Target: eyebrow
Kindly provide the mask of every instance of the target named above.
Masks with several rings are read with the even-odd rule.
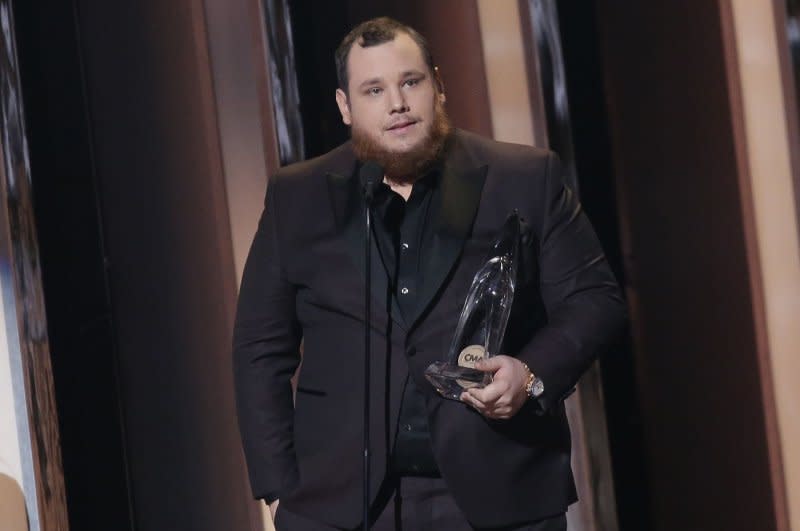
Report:
[[[359,88],[364,88],[382,82],[382,78],[378,77],[374,77],[376,78],[371,78],[364,81],[360,84],[359,83]]]
[[[383,78],[379,77],[374,77],[366,80],[359,84],[358,88],[360,89],[383,82]],[[406,78],[410,76],[417,76],[428,77],[425,73],[415,69],[403,71],[399,78]]]

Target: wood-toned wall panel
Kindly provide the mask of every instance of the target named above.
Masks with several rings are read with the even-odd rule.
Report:
[[[800,420],[796,413],[800,390],[796,384],[796,375],[800,373],[800,329],[797,317],[800,313],[800,241],[794,183],[797,145],[790,141],[792,128],[796,123],[794,91],[786,92],[792,73],[782,61],[788,53],[783,27],[775,24],[780,19],[772,10],[783,6],[734,0],[730,4],[728,50],[731,83],[739,86],[732,106],[738,111],[735,124],[740,155],[740,177],[743,194],[743,210],[748,230],[748,251],[755,278],[751,279],[755,305],[754,318],[758,326],[760,373],[764,386],[762,402],[766,415],[771,465],[771,482],[776,493],[774,501],[779,530],[800,529]]]
[[[136,530],[250,529],[253,521],[233,402],[230,340],[236,292],[235,269],[216,110],[204,5],[193,1],[164,2],[147,0],[124,4],[82,0],[78,4],[95,157],[109,263],[108,273],[115,317],[128,454]]]
[[[651,525],[654,530],[694,529],[715,530],[745,529],[776,530],[775,493],[771,481],[766,421],[762,401],[764,383],[759,376],[758,341],[750,279],[753,273],[749,261],[736,145],[720,3],[712,0],[634,3],[619,0],[598,4],[609,102],[609,112],[620,199],[639,388],[643,416],[652,506]]]

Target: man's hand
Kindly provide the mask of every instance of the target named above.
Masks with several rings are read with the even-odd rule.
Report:
[[[275,516],[279,503],[279,499],[277,499],[270,503],[269,504],[269,508],[271,516],[274,523]]]
[[[487,418],[496,419],[508,419],[514,416],[528,399],[526,387],[530,373],[522,362],[516,358],[504,355],[499,355],[478,361],[474,367],[481,371],[493,373],[493,382],[482,389],[472,388],[462,393],[460,397],[462,401],[469,404]]]

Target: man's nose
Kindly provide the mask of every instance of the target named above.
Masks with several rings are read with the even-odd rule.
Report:
[[[389,91],[390,101],[390,113],[406,112],[409,110],[405,96],[400,88],[395,88]]]

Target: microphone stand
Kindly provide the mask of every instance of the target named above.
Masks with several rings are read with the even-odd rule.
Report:
[[[365,211],[365,299],[365,313],[364,338],[365,344],[364,375],[363,448],[363,531],[369,531],[370,527],[369,518],[369,507],[370,497],[369,493],[370,473],[370,376],[371,346],[370,336],[371,332],[371,272],[372,216],[373,182],[367,182],[365,193],[366,206]]]

